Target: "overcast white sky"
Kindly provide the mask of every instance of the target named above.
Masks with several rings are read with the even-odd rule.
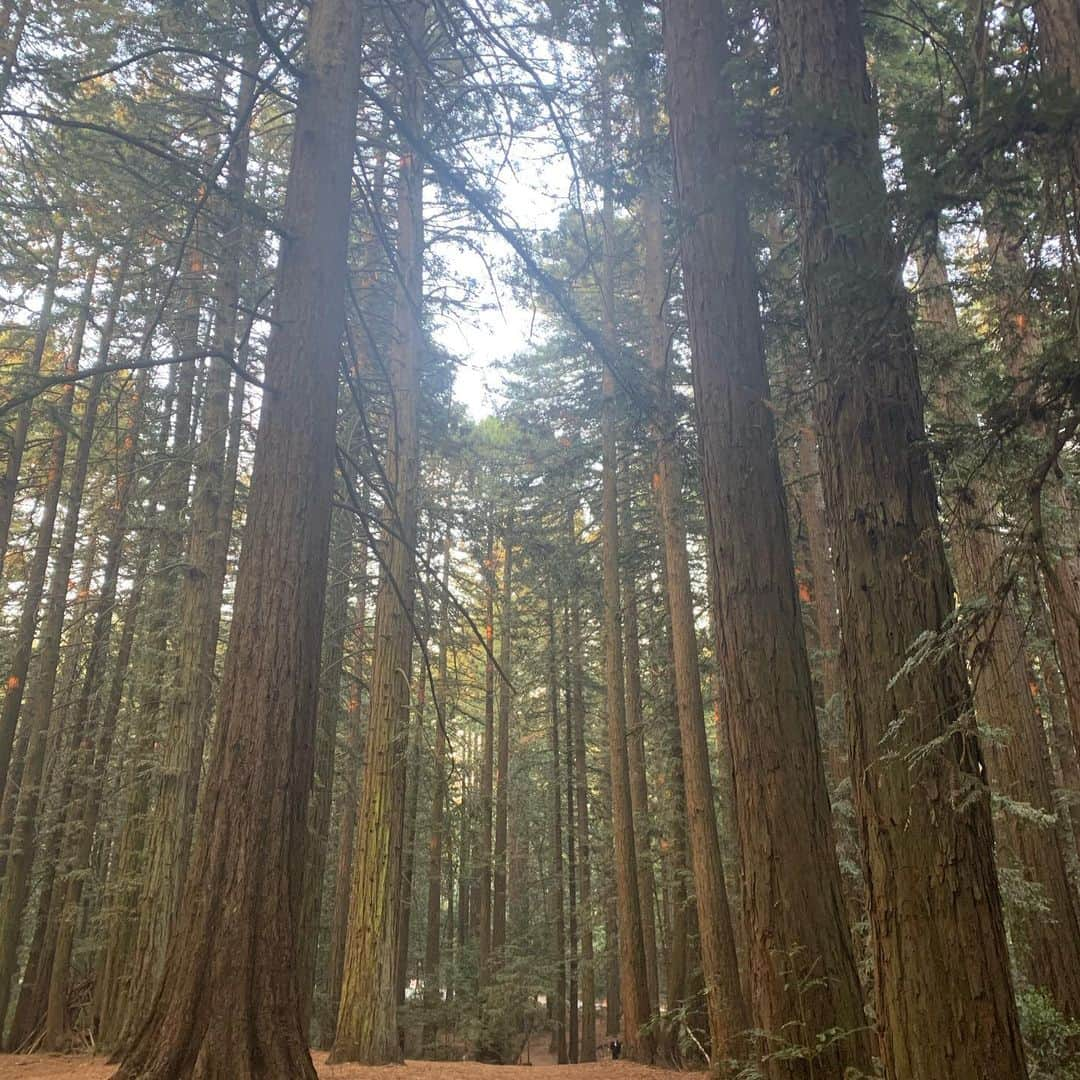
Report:
[[[505,279],[507,272],[519,269],[519,262],[509,246],[485,227],[470,238],[480,251],[446,243],[437,246],[438,254],[446,260],[452,275],[471,278],[478,288],[478,310],[471,317],[462,314],[436,319],[435,337],[460,362],[454,394],[475,418],[493,412],[501,379],[499,364],[519,352],[544,331],[541,320],[535,317],[532,306],[514,294]],[[574,171],[553,123],[540,115],[528,129],[508,133],[509,141],[487,149],[488,165],[496,170],[504,220],[522,230],[529,246],[536,251],[543,232],[556,228],[561,215],[572,202]],[[548,41],[533,44],[531,73],[544,80],[549,91],[555,91],[561,73],[574,69],[573,51]],[[559,120],[563,132],[573,127],[571,118],[562,113]],[[429,193],[434,205],[439,195],[433,188]],[[484,155],[476,143],[469,152]],[[428,289],[439,283],[429,280]]]
[[[479,310],[473,314],[437,320],[435,335],[439,343],[460,359],[455,386],[455,399],[464,404],[474,418],[492,413],[500,381],[499,365],[524,348],[531,338],[542,332],[531,305],[525,305],[502,277],[517,258],[501,238],[487,233],[476,238],[483,253],[458,247],[443,252],[455,273],[472,278],[479,287]],[[532,236],[555,227],[570,198],[571,169],[561,156],[518,161],[514,169],[505,168],[500,176],[504,213]]]

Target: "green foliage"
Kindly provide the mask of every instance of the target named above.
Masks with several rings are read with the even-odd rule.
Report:
[[[478,1011],[464,1031],[472,1050],[471,1056],[479,1061],[494,1064],[514,1064],[518,1059],[532,1032],[541,1028],[545,1022],[545,1014],[536,1002],[540,988],[534,964],[523,956],[518,956],[498,972],[491,985],[481,990],[477,1001]]]
[[[825,981],[817,970],[817,964],[808,958],[803,949],[796,947],[790,951],[785,959],[784,973],[787,987],[793,994],[796,1004],[796,1015],[776,1031],[753,1029],[747,1033],[751,1042],[758,1045],[759,1051],[755,1058],[742,1062],[713,1063],[713,1072],[739,1080],[767,1080],[776,1064],[805,1063],[805,1075],[816,1080],[825,1080],[829,1076],[823,1059],[838,1045],[858,1034],[859,1029],[847,1030],[834,1028],[813,1032],[802,1017],[807,1015],[803,1005],[808,998],[825,990]],[[874,1080],[884,1074],[878,1072],[867,1074],[849,1066],[842,1080]]]
[[[1080,1022],[1067,1020],[1054,1005],[1049,996],[1043,990],[1027,989],[1018,994],[1017,999],[1029,1070],[1029,1080],[1080,1080]]]
[[[703,1064],[711,1064],[706,1046],[708,1034],[699,1027],[705,1007],[703,991],[692,996],[677,1006],[652,1016],[643,1030],[654,1035],[661,1056],[677,1067],[698,1067]],[[712,1070],[721,1075],[727,1075],[736,1066],[730,1062],[711,1062]]]

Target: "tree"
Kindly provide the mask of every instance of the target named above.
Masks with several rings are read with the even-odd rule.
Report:
[[[221,233],[222,249],[216,278],[214,351],[221,355],[209,361],[201,415],[202,438],[196,440],[192,451],[194,475],[190,527],[178,600],[180,611],[176,637],[176,679],[167,703],[165,757],[159,770],[147,846],[147,871],[139,907],[139,925],[132,979],[130,1024],[138,1024],[157,992],[165,951],[175,922],[190,852],[205,743],[211,714],[225,566],[232,520],[222,512],[231,505],[224,492],[234,477],[225,474],[229,423],[231,361],[235,358],[242,269],[242,242],[250,236],[242,227],[241,207],[247,182],[251,116],[255,103],[255,77],[259,62],[257,39],[251,29],[242,59],[245,69],[237,102],[237,126],[228,155],[228,173]],[[177,511],[187,503],[187,465],[177,469]],[[196,306],[192,336],[189,352],[197,347],[198,311]]]
[[[683,480],[669,365],[670,335],[665,317],[666,279],[663,223],[658,169],[646,159],[641,205],[644,274],[643,305],[648,328],[648,356],[655,398],[653,429],[655,448],[654,492],[661,525],[667,600],[674,665],[675,703],[681,742],[683,774],[688,790],[687,818],[706,982],[708,989],[711,1045],[717,1058],[738,1051],[740,1038],[750,1025],[742,993],[727,891],[723,875],[705,725],[685,525],[682,512]],[[641,4],[624,4],[628,31],[639,53],[635,75],[639,134],[645,153],[657,152],[650,144],[657,124],[653,92],[646,75],[650,58],[643,36]]]
[[[953,561],[960,599],[973,604],[986,597],[988,610],[975,616],[969,658],[975,714],[991,735],[985,747],[991,786],[1005,805],[997,820],[999,869],[1008,869],[1038,883],[1050,912],[1028,915],[1014,930],[1023,942],[1018,965],[1032,985],[1047,987],[1064,1016],[1077,1015],[1079,987],[1075,976],[1080,967],[1080,931],[1073,888],[1070,884],[1061,831],[1031,817],[1031,809],[1051,817],[1057,811],[1049,746],[1029,685],[1022,619],[1008,574],[1008,555],[997,531],[998,509],[985,477],[970,474],[971,466],[960,459],[948,467],[944,487],[954,506],[951,532]],[[961,333],[938,238],[932,237],[920,258],[920,304],[926,322],[942,348]],[[964,423],[955,389],[943,385],[936,395],[948,421]]]
[[[821,1055],[823,1068],[869,1067],[870,1049],[841,894],[824,773],[817,740],[811,680],[796,591],[781,477],[774,439],[747,216],[739,170],[732,90],[724,75],[726,24],[722,9],[690,0],[673,0],[665,6],[665,41],[669,73],[669,100],[681,217],[682,262],[693,357],[694,382],[718,625],[718,644],[741,847],[754,1022],[773,1037],[811,1049],[824,1032],[841,1033]],[[811,1062],[774,1058],[769,1075],[805,1075]],[[691,781],[694,758],[684,752],[691,821],[700,798]]]
[[[320,641],[330,525],[337,373],[344,314],[346,239],[359,74],[359,41],[355,4],[322,0],[311,11],[305,71],[298,103],[273,325],[266,363],[268,393],[264,396],[219,716],[208,771],[200,826],[159,992],[134,1041],[124,1051],[117,1077],[126,1080],[181,1077],[315,1077],[300,1021],[302,1004],[294,966],[308,795],[311,782]]]
[[[130,0],[0,0],[0,387],[1,664],[0,989],[7,1048],[121,1051],[121,1077],[314,1077],[306,1042],[343,1059],[462,1058],[510,1063],[544,1043],[554,1058],[594,1059],[598,1022],[640,1060],[772,1077],[893,1076],[1065,1076],[1076,1066],[1080,934],[1078,521],[1076,27],[1072,2],[903,4],[586,0],[580,4],[404,0],[170,4],[146,21]]]
[[[64,524],[46,600],[46,614],[39,633],[38,653],[41,676],[31,689],[23,725],[27,733],[27,748],[20,780],[0,912],[0,1004],[6,1017],[22,920],[29,895],[39,819],[39,804],[49,747],[57,742],[53,706],[57,682],[68,585],[75,557],[80,517],[104,377],[99,375],[92,378],[83,406],[83,414],[66,497]],[[99,367],[108,357],[129,266],[126,252],[117,270],[99,344]]]
[[[7,455],[4,478],[0,491],[0,572],[7,552],[12,515],[17,495],[19,474],[32,416],[32,401],[26,401],[19,410]],[[26,372],[32,377],[38,373],[48,344],[52,323],[54,306],[64,242],[64,228],[59,224],[54,230],[42,305]],[[6,782],[7,768],[14,728],[9,735],[7,718],[0,731],[0,780]]]
[[[431,814],[427,874],[426,929],[424,963],[424,1007],[433,1013],[440,1004],[440,956],[442,940],[442,892],[444,836],[447,792],[446,763],[448,698],[449,604],[449,576],[452,551],[452,531],[449,520],[445,528],[439,616],[438,700],[436,719],[434,764],[435,778]],[[424,1051],[434,1056],[438,1025],[429,1017],[424,1030]]]
[[[793,4],[783,0],[777,7],[781,65],[788,114],[809,340],[818,389],[815,399],[826,507],[837,575],[845,694],[856,810],[862,839],[876,970],[876,1009],[887,1072],[894,1076],[1016,1077],[1026,1075],[1012,989],[995,867],[989,803],[962,656],[954,642],[911,655],[943,631],[954,604],[925,444],[917,359],[887,210],[874,98],[869,89],[860,12],[856,3]],[[974,984],[987,988],[976,1002],[969,989]]]
[[[410,711],[417,499],[419,452],[417,421],[420,364],[422,349],[423,163],[414,150],[402,149],[398,177],[398,286],[395,301],[395,338],[391,353],[390,386],[392,401],[385,471],[392,501],[387,508],[379,587],[376,599],[372,687],[358,818],[361,828],[357,843],[340,1009],[331,1062],[354,1061],[380,1065],[401,1060],[397,1021],[398,983],[398,905],[401,901],[401,846],[405,792],[405,753]],[[408,0],[405,24],[409,35],[403,58],[403,109],[413,130],[420,130],[423,101],[423,46],[428,8],[426,0]]]

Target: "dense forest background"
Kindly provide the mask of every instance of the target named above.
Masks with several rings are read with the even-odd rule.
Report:
[[[421,1056],[511,1063],[541,1030],[559,1063],[591,1060],[617,1034],[631,1057],[745,1078],[1080,1078],[1080,7],[1075,0],[663,0],[315,0],[312,4],[222,0],[0,0],[0,876],[0,1029],[7,1050],[105,1050],[127,1080],[314,1077],[308,1044],[368,1065]]]

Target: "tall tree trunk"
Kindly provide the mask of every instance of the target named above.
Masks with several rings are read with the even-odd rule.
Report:
[[[574,508],[570,507],[567,514],[568,537],[573,573],[570,596],[569,661],[571,670],[573,746],[578,854],[578,877],[577,886],[580,899],[580,956],[581,1022],[580,1057],[584,1062],[596,1060],[596,1001],[594,935],[594,907],[592,895],[591,864],[592,847],[589,830],[588,762],[585,733],[584,677],[583,673],[581,616],[577,590],[579,566],[578,544]]]
[[[422,1039],[425,1056],[435,1057],[438,1026],[436,1017],[441,1003],[441,974],[440,969],[444,827],[447,796],[446,759],[446,725],[449,719],[448,698],[449,603],[449,576],[452,548],[452,533],[448,506],[447,511],[448,522],[444,538],[439,617],[439,650],[437,680],[438,690],[433,768],[434,778],[428,848],[425,951],[423,968],[425,1020]]]
[[[76,383],[65,383],[56,412],[56,419],[48,458],[46,487],[41,500],[42,505],[33,555],[24,589],[23,604],[7,678],[0,729],[14,733],[19,719],[43,597],[64,472],[70,423]],[[31,725],[25,723],[19,731],[20,750],[7,775],[0,826],[0,838],[8,838],[29,742]],[[98,255],[94,252],[79,304],[79,313],[69,353],[65,363],[65,372],[75,374],[79,366],[97,269]]]
[[[601,39],[601,148],[607,177],[602,196],[603,246],[600,277],[605,349],[601,393],[602,491],[601,531],[602,535],[604,672],[611,797],[614,867],[619,949],[619,1002],[622,1013],[622,1035],[628,1057],[650,1063],[655,1053],[654,1036],[645,1028],[650,1016],[648,979],[643,934],[629,764],[623,638],[623,619],[618,560],[619,544],[615,375],[610,360],[617,348],[614,271],[614,200],[611,186],[613,150],[610,77],[606,69],[609,33],[609,13],[604,7],[598,32]],[[611,1018],[609,985],[609,1028]]]
[[[628,1057],[648,1062],[654,1054],[653,1035],[643,1029],[649,1018],[648,984],[642,926],[629,766],[620,588],[618,565],[618,512],[617,505],[614,376],[606,363],[603,378],[602,428],[603,432],[603,509],[602,520],[606,712],[611,783],[612,820],[619,947],[619,998],[623,1016],[622,1030]]]
[[[569,1064],[579,1064],[581,1053],[581,1041],[579,1025],[579,938],[577,892],[577,845],[575,804],[574,701],[571,657],[569,600],[564,596],[561,616],[561,663],[563,674],[563,686],[565,785],[567,865],[566,869],[567,899],[568,1001],[567,1030],[567,1055]]]
[[[495,715],[494,651],[494,600],[495,584],[494,561],[494,529],[490,507],[488,507],[487,540],[485,561],[482,569],[485,586],[485,718],[481,754],[480,805],[481,826],[480,831],[480,850],[477,860],[477,875],[479,891],[477,914],[479,924],[478,953],[479,984],[482,988],[489,982],[491,973],[491,918],[493,815]]]
[[[367,552],[366,548],[361,555],[354,622],[353,659],[346,713],[346,761],[348,768],[342,790],[343,805],[340,824],[327,978],[328,993],[327,1024],[328,1041],[332,1043],[340,1004],[340,990],[344,974],[345,951],[352,880],[363,743],[361,692],[366,664],[367,640],[367,599],[368,593]],[[359,513],[366,514],[369,502],[369,487],[365,483],[359,495]]]
[[[634,820],[638,867],[638,887],[642,917],[642,934],[645,956],[650,1016],[658,1011],[659,993],[656,932],[655,887],[650,836],[651,817],[648,799],[640,669],[640,650],[636,588],[632,572],[624,574],[625,647],[628,753],[631,781],[631,800]]]
[[[10,443],[5,449],[7,459],[3,478],[0,482],[0,580],[3,580],[3,569],[8,547],[10,528],[17,496],[22,461],[33,412],[34,399],[29,399],[18,409]],[[39,373],[52,329],[54,305],[63,249],[64,231],[61,225],[54,230],[41,307],[31,353],[26,366],[26,377],[32,382]],[[0,731],[0,790],[6,780],[6,772],[14,730],[8,736],[6,720]],[[0,88],[0,102],[4,95]]]
[[[511,516],[506,525],[503,537],[503,571],[500,614],[498,721],[496,734],[495,815],[493,858],[493,899],[491,948],[494,965],[499,968],[504,961],[507,927],[507,852],[509,797],[509,738],[511,691],[509,681],[512,647],[512,623],[513,521]]]
[[[984,480],[961,469],[951,470],[948,479],[954,506],[952,548],[960,599],[970,602],[986,595],[994,608],[980,619],[969,653],[976,715],[982,725],[997,734],[985,746],[991,786],[999,796],[1048,815],[1055,814],[1054,777],[1044,728],[1029,687],[1022,621],[1007,573],[1006,554],[996,526],[997,509]],[[1029,915],[1017,929],[1019,965],[1031,985],[1046,987],[1065,1016],[1075,1017],[1080,1006],[1080,922],[1059,829],[1031,819],[1026,811],[1006,806],[998,818],[1001,852],[1022,875],[1039,886],[1050,912]],[[960,331],[945,266],[934,234],[919,258],[922,311],[933,332],[954,338]],[[957,422],[963,419],[949,387],[940,388],[946,418]]]
[[[991,788],[1021,808],[1006,807],[998,818],[1000,861],[1006,852],[1022,876],[1039,886],[1049,912],[1031,912],[1017,928],[1019,966],[1031,985],[1046,987],[1064,1016],[1080,1017],[1080,924],[1059,831],[1053,826],[1030,818],[1027,806],[1049,816],[1055,814],[1054,779],[1044,727],[1029,690],[1021,619],[1010,594],[1002,591],[1006,557],[993,523],[994,508],[976,491],[957,491],[958,511],[953,545],[958,590],[962,599],[971,600],[988,593],[997,605],[978,629],[970,657],[976,715],[982,725],[1005,735],[1001,744],[996,736],[985,745]]]
[[[675,711],[680,739],[679,772],[686,791],[680,800],[687,811],[687,831],[682,844],[688,843],[697,909],[713,1054],[719,1058],[737,1051],[741,1034],[749,1028],[749,1015],[741,990],[737,953],[721,855],[705,723],[685,528],[680,508],[682,481],[673,425],[665,424],[657,439],[657,491],[662,526],[675,687]],[[662,381],[671,395],[666,375],[661,375]]]
[[[905,665],[920,636],[941,631],[954,605],[945,558],[925,440],[916,358],[883,180],[876,104],[868,79],[859,5],[852,0],[778,0],[782,80],[794,122],[792,141],[809,341],[817,391],[816,409],[826,507],[836,566],[854,799],[863,845],[877,976],[876,1012],[888,1076],[913,1080],[947,1075],[958,1080],[1024,1077],[1026,1072],[1012,988],[995,867],[989,801],[977,738],[970,720],[970,696],[960,647],[948,647],[917,663]]]
[[[241,206],[246,185],[249,139],[248,115],[253,107],[258,52],[253,32],[245,56],[237,111],[242,120],[229,155],[216,289],[213,349],[224,358],[209,360],[201,422],[201,437],[194,442],[194,480],[189,537],[179,588],[175,654],[175,674],[164,715],[163,759],[158,772],[147,841],[145,885],[139,906],[140,919],[130,993],[132,1016],[137,1024],[151,1005],[158,988],[169,938],[175,924],[187,868],[206,737],[211,717],[224,575],[218,572],[226,557],[231,527],[231,501],[226,495],[226,465],[230,412],[230,388],[240,297],[242,243],[250,237],[241,226]],[[183,381],[173,447],[179,458],[172,486],[175,516],[179,517],[188,489],[187,444],[193,429],[188,405],[189,381]],[[192,286],[185,322],[188,348],[197,345],[198,309]],[[159,641],[164,646],[167,631],[161,619]],[[171,543],[162,550],[165,560],[172,559]]]
[[[811,1053],[800,1059],[768,1054],[768,1075],[789,1078],[870,1066],[871,1051],[843,902],[824,772],[818,745],[812,683],[797,594],[765,364],[750,234],[739,161],[733,91],[725,75],[727,21],[722,7],[700,0],[667,0],[664,36],[669,68],[669,104],[676,163],[676,187],[683,219],[682,259],[690,327],[695,392],[718,625],[718,647],[742,864],[754,1027]],[[691,780],[692,755],[684,754],[691,821],[697,808]],[[842,1037],[819,1044],[823,1032],[843,1032]]]
[[[60,719],[53,706],[61,656],[61,644],[69,583],[74,557],[91,450],[105,376],[92,376],[84,405],[79,439],[68,487],[63,528],[46,599],[45,616],[39,636],[38,653],[39,679],[32,685],[23,722],[29,729],[27,754],[22,773],[0,904],[0,1026],[7,1014],[21,924],[29,894],[32,867],[36,853],[40,797],[47,758]],[[128,261],[125,254],[117,270],[99,344],[97,367],[108,362],[119,306],[124,291]]]
[[[666,604],[671,630],[675,684],[674,706],[680,734],[679,780],[689,779],[688,790],[680,785],[680,805],[686,809],[688,795],[692,811],[688,818],[699,915],[713,1050],[718,1057],[736,1048],[735,1039],[749,1027],[748,1013],[742,997],[732,924],[721,859],[707,744],[685,529],[681,508],[682,476],[668,358],[670,337],[664,313],[667,282],[660,190],[655,173],[648,171],[642,193],[641,210],[644,256],[643,306],[649,329],[649,362],[657,402],[652,431],[656,450],[654,488],[661,527],[666,583]],[[656,121],[653,91],[648,82],[649,52],[638,42],[638,132],[643,145],[653,141]],[[676,996],[668,995],[668,1008],[680,1004],[685,973],[685,916],[680,912]],[[641,38],[640,3],[625,4],[631,37]],[[680,820],[681,853],[685,857],[687,839]],[[681,882],[680,899],[685,902],[685,884]]]
[[[354,658],[346,715],[346,760],[349,766],[342,789],[342,802],[330,942],[328,954],[326,1021],[324,1025],[326,1043],[332,1046],[339,1012],[355,850],[356,818],[362,762],[363,735],[361,697],[368,657],[367,615],[370,585],[368,574],[369,553],[366,545],[360,557],[359,575],[353,641]],[[366,232],[356,288],[362,306],[365,294],[372,294],[379,279],[378,258],[382,247]],[[386,147],[381,145],[375,152],[371,199],[372,211],[377,214],[384,210],[386,170]],[[365,335],[359,339],[369,347],[357,346],[353,378],[362,378],[375,368],[369,351],[372,341]],[[360,478],[360,489],[349,494],[358,501],[355,510],[363,522],[369,516],[371,485]],[[363,433],[358,415],[354,435],[358,438]]]
[[[398,287],[395,302],[395,340],[390,359],[391,420],[388,433],[385,471],[393,501],[385,528],[383,566],[376,600],[374,650],[369,721],[358,820],[362,825],[356,850],[340,1009],[331,1060],[383,1064],[401,1060],[397,1020],[397,935],[401,880],[401,835],[404,795],[404,738],[409,720],[419,440],[417,422],[420,355],[422,351],[423,165],[415,148],[401,153],[398,182]],[[423,58],[412,50],[422,48],[428,8],[427,0],[407,0],[404,17],[409,41],[404,58],[403,114],[413,131],[421,129],[423,101]]]
[[[562,821],[561,809],[562,775],[560,766],[559,669],[558,660],[559,656],[555,622],[554,600],[549,592],[546,613],[548,640],[548,689],[550,720],[549,738],[552,760],[550,777],[551,821],[551,909],[553,917],[554,973],[554,991],[552,996],[553,1034],[553,1050],[558,1064],[568,1064],[566,1012],[567,993],[566,937]]]
[[[159,992],[117,1075],[122,1080],[166,1080],[226,1076],[239,1080],[315,1076],[302,1027],[295,930],[299,916],[308,796],[310,787],[333,481],[337,372],[343,326],[347,234],[360,62],[356,7],[342,0],[319,0],[311,10],[305,76],[300,85],[266,376],[243,548],[238,570],[232,627],[222,683],[221,703],[202,801],[201,822]]]
[[[668,953],[665,979],[667,1011],[692,1008],[690,989],[691,985],[690,960],[694,899],[687,889],[692,873],[689,849],[687,804],[681,722],[678,706],[678,690],[675,684],[674,634],[668,632],[664,644],[667,649],[666,682],[670,689],[669,712],[671,723],[664,735],[667,764],[664,790],[669,808],[669,826],[668,873],[671,884],[670,948]],[[665,595],[670,625],[670,588],[665,570],[661,586]],[[727,1041],[713,1042],[720,1053]]]

